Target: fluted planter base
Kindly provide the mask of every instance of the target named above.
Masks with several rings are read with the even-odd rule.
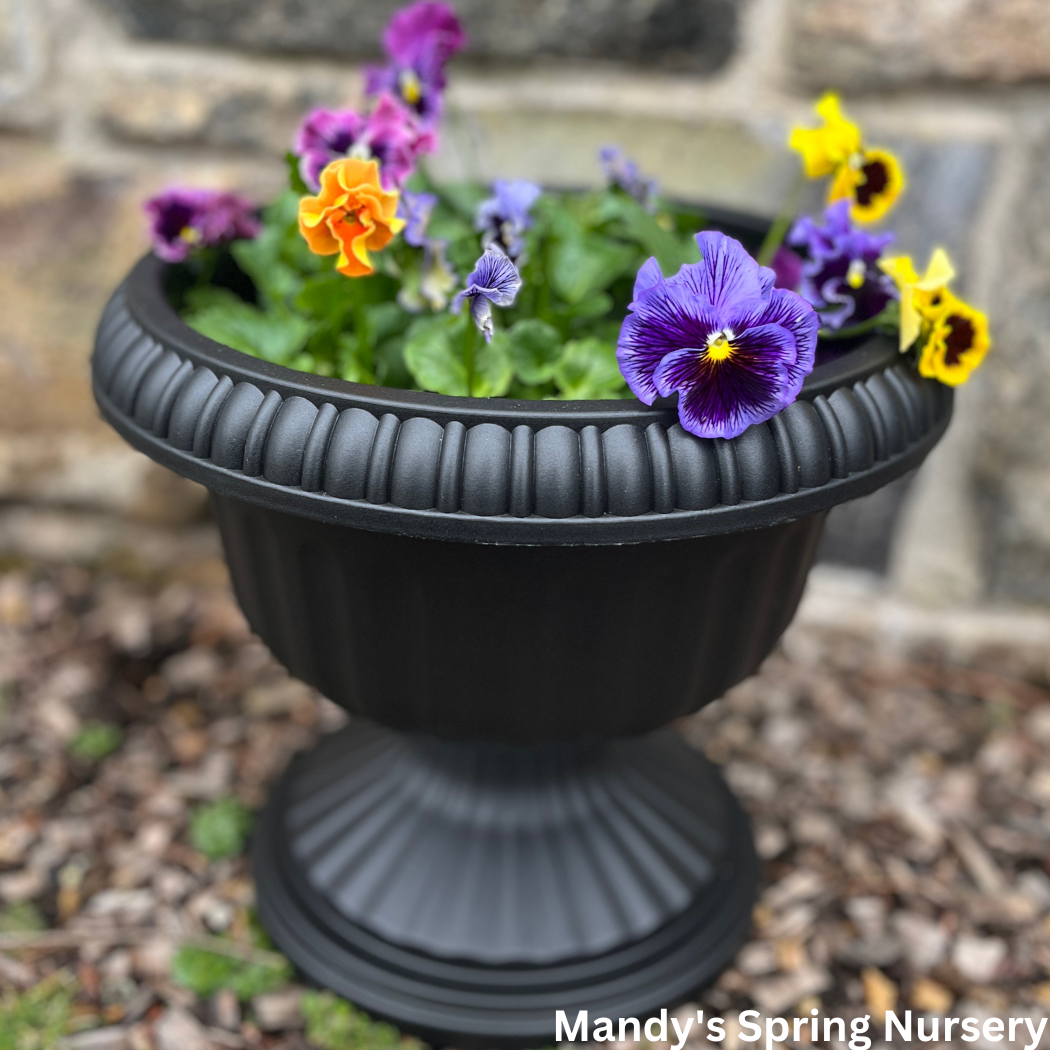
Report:
[[[556,1009],[598,1016],[646,1016],[685,997],[721,972],[748,933],[758,871],[747,819],[710,763],[666,729],[639,738],[575,744],[517,745],[453,742],[401,734],[357,721],[292,762],[263,815],[253,849],[261,918],[276,943],[308,978],[440,1045],[543,1045],[553,1042]]]

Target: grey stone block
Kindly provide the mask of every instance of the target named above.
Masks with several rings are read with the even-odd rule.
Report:
[[[713,72],[726,63],[735,48],[738,0],[502,0],[460,0],[455,5],[471,37],[470,55],[477,58],[527,59],[542,55],[614,60]],[[126,0],[98,0],[119,15],[130,32],[145,37],[276,51],[310,52],[356,59],[376,56],[379,37],[389,16],[403,4],[395,0]]]
[[[878,3],[858,3],[854,0],[791,0],[791,60],[796,80],[810,87],[874,88],[935,81],[975,81],[1014,82],[1050,76],[1050,25],[1045,0],[969,0],[963,3],[946,3],[942,0],[884,0]]]

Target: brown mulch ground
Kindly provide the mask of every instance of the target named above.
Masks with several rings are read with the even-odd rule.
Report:
[[[67,981],[79,1032],[63,1044],[83,1050],[194,1050],[198,1047],[304,1047],[303,1023],[295,984],[240,1001],[231,991],[200,998],[171,978],[172,957],[185,944],[267,960],[267,952],[252,946],[250,869],[244,857],[210,860],[191,844],[190,819],[199,808],[230,796],[255,809],[292,753],[343,722],[340,711],[285,674],[248,630],[209,555],[190,572],[178,557],[161,566],[104,557],[93,568],[16,556],[0,564],[0,982],[7,1000],[49,981]],[[766,878],[752,939],[699,1005],[729,1015],[753,1006],[767,1013],[880,1014],[890,1007],[954,1014],[1043,1017],[1050,1007],[1050,707],[1046,663],[1002,643],[949,659],[943,646],[907,647],[812,623],[794,627],[758,676],[680,727],[720,765],[753,818]],[[106,758],[75,757],[95,723],[120,726],[123,742]],[[739,1048],[739,1030],[730,1023],[726,1050]]]

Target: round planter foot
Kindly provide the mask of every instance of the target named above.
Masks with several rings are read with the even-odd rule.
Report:
[[[722,970],[747,935],[759,871],[746,817],[710,763],[666,729],[638,738],[579,744],[517,745],[454,742],[400,734],[356,721],[292,762],[262,816],[253,849],[261,919],[278,946],[309,979],[439,1045],[542,1045],[554,1042],[555,1010],[577,1015],[644,1018],[688,996]]]

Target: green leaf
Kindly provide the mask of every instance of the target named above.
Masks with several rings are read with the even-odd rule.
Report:
[[[509,389],[513,378],[513,368],[505,347],[494,339],[488,344],[483,339],[479,339],[475,352],[475,374],[472,395],[476,397],[503,397]]]
[[[171,975],[175,983],[205,998],[223,989],[231,990],[243,1001],[273,990],[288,982],[292,975],[292,966],[282,958],[271,963],[250,961],[192,945],[182,945],[172,958]]]
[[[87,723],[71,741],[68,748],[69,753],[72,757],[90,762],[98,762],[117,750],[123,741],[123,730],[115,724],[93,721]]]
[[[0,933],[38,932],[46,929],[47,925],[43,917],[35,905],[29,901],[12,903],[0,913]]]
[[[253,820],[252,814],[235,798],[227,797],[198,808],[190,818],[189,837],[193,846],[211,860],[242,854]]]
[[[474,387],[468,392],[468,375],[464,355],[464,340],[470,312],[465,309],[461,315],[442,314],[416,320],[409,329],[404,347],[404,363],[421,389],[449,395],[486,397],[503,396],[511,386],[513,371],[504,339],[486,343],[480,336],[475,340],[474,359]]]
[[[303,349],[313,329],[313,324],[306,318],[289,312],[273,310],[265,312],[232,296],[226,301],[218,301],[183,317],[189,327],[214,340],[235,349],[282,365]]]
[[[553,376],[555,366],[562,352],[562,339],[560,333],[551,325],[539,319],[521,319],[510,328],[496,333],[492,342],[507,354],[514,372],[521,381],[527,384],[536,385],[548,382]]]
[[[625,194],[609,194],[603,202],[603,213],[614,218],[617,232],[626,238],[635,241],[647,255],[655,257],[665,276],[673,276],[686,263],[699,261],[700,254],[693,237],[682,238],[661,226],[656,216],[651,214],[637,201]]]
[[[605,399],[619,396],[626,384],[620,371],[613,346],[593,337],[570,342],[566,345],[565,350],[554,371],[554,378],[562,399]]]
[[[410,1050],[422,1047],[417,1040],[401,1036],[397,1029],[388,1024],[373,1021],[351,1004],[329,991],[305,991],[299,1004],[306,1023],[306,1039],[312,1044],[324,1050],[391,1050],[395,1047]]]
[[[299,167],[299,159],[293,152],[289,151],[285,155],[285,162],[288,168],[289,184],[290,189],[295,193],[299,195],[306,195],[312,192],[303,179]]]
[[[5,989],[0,995],[0,1050],[51,1050],[60,1043],[61,1038],[69,1033],[73,1024],[72,1006],[77,989],[75,981],[69,973],[63,970],[49,976],[26,991],[17,994],[10,989]]]
[[[557,294],[569,304],[578,304],[606,288],[619,277],[631,271],[637,263],[636,249],[605,237],[571,231],[556,242],[551,253],[551,260],[548,278]]]
[[[417,319],[409,328],[404,348],[404,361],[411,375],[420,388],[438,393],[462,396],[467,396],[467,370],[462,355],[462,346],[465,317],[454,318],[450,313]]]

